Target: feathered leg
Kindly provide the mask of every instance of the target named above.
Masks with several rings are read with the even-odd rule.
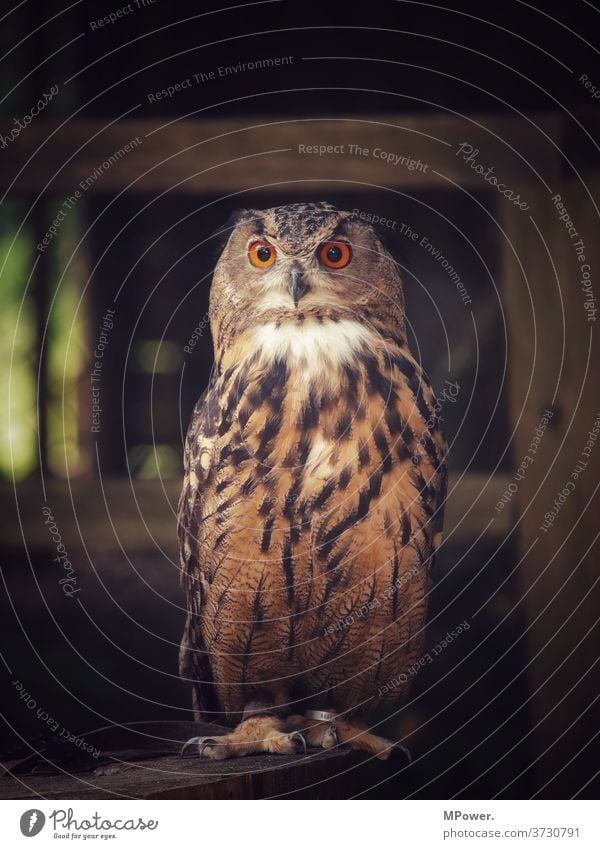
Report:
[[[337,717],[331,721],[308,719],[300,715],[292,715],[286,722],[286,727],[290,730],[295,730],[302,734],[308,747],[329,749],[338,744],[347,745],[354,749],[365,751],[381,760],[387,760],[394,751],[403,752],[409,763],[413,760],[408,749],[402,744],[371,733],[363,722],[356,720],[345,720]]]
[[[182,756],[190,748],[195,748],[199,756],[211,760],[222,760],[243,757],[254,754],[263,753],[283,754],[292,755],[306,751],[306,742],[301,732],[287,729],[285,720],[273,715],[256,715],[244,720],[230,733],[225,735],[212,737],[208,736],[192,738],[186,742],[181,752]]]

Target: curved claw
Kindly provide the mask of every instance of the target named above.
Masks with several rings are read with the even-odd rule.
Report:
[[[201,760],[203,756],[204,751],[208,748],[212,748],[216,746],[217,742],[210,738],[202,738],[202,742],[200,744],[198,748],[198,754]]]
[[[195,736],[186,741],[181,750],[180,754],[180,758],[182,758],[189,747],[197,746],[199,756],[201,759],[205,749],[217,745],[216,741],[209,737],[203,737]]]
[[[199,742],[202,738],[196,736],[189,739],[185,742],[181,749],[179,757],[182,759],[187,749],[193,746]]]
[[[307,753],[307,744],[304,736],[301,732],[298,731],[291,733],[290,738],[292,740],[296,740],[300,742],[302,746],[304,755],[308,754]]]
[[[403,753],[405,756],[409,765],[411,764],[413,759],[410,751],[404,744],[397,742],[393,745],[395,749]]]
[[[330,724],[323,729],[322,737],[319,745],[324,749],[328,750],[337,747],[340,743],[339,738],[335,724]]]

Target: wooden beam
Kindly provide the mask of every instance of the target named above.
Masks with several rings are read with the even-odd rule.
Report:
[[[465,187],[494,190],[475,167],[491,168],[499,181],[522,193],[525,185],[541,177],[548,182],[557,176],[560,165],[558,152],[550,140],[561,142],[565,120],[556,114],[539,114],[528,118],[502,114],[465,116],[438,115],[374,115],[357,118],[291,118],[259,115],[248,119],[195,118],[171,120],[124,120],[109,124],[99,120],[49,121],[39,117],[3,148],[0,160],[0,188],[19,192],[43,190],[71,197],[76,191],[114,193],[125,189],[136,192],[181,191],[207,194],[246,191],[268,186],[270,191],[288,194],[306,191],[306,180],[314,188],[341,182],[349,191],[363,192],[376,185],[398,190],[436,187],[451,188],[454,183]],[[469,163],[456,150],[462,142],[478,153]],[[15,127],[7,121],[0,122],[0,134],[6,138]]]

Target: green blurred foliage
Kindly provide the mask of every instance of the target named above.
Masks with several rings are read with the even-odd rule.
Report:
[[[0,359],[4,366],[0,371],[0,474],[7,478],[21,479],[33,471],[37,464],[36,436],[37,430],[35,356],[35,309],[27,288],[33,261],[33,239],[29,228],[24,228],[17,234],[25,209],[24,204],[4,202],[0,216]]]

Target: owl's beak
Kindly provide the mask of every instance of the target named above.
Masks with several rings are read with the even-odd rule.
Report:
[[[294,263],[292,266],[288,283],[288,288],[294,302],[294,304],[297,308],[299,301],[310,288],[304,277],[302,269],[298,264]]]

